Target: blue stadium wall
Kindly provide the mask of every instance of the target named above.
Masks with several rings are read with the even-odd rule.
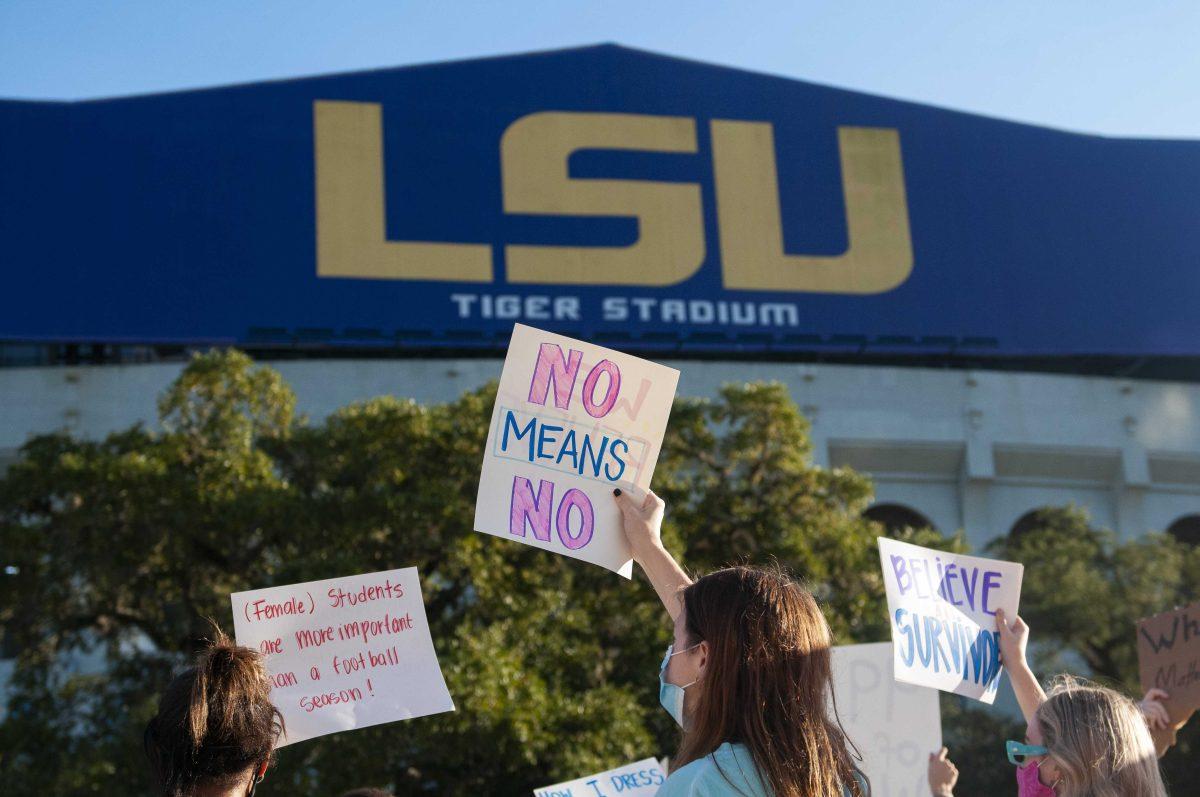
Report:
[[[762,351],[851,349],[895,353],[981,352],[1001,356],[1195,356],[1200,350],[1200,143],[1117,139],[1060,132],[605,45],[571,50],[79,103],[0,101],[0,341],[380,347],[411,346],[502,347],[515,320],[630,348]]]

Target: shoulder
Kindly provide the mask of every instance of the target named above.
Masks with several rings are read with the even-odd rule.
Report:
[[[763,788],[756,768],[749,754],[727,743],[709,755],[688,764],[670,775],[656,797],[724,797],[729,794],[741,797],[766,797],[767,793]]]

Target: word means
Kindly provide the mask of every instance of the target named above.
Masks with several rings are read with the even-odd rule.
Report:
[[[514,445],[527,438],[526,461],[545,460],[560,468],[565,460],[569,461],[569,470],[583,476],[587,472],[593,478],[617,482],[625,472],[627,462],[621,457],[629,453],[629,445],[625,440],[602,435],[597,445],[590,433],[569,428],[561,438],[556,434],[564,431],[564,426],[551,424],[532,416],[522,428],[513,410],[508,410],[505,416],[500,448],[502,452],[508,452],[511,438]]]

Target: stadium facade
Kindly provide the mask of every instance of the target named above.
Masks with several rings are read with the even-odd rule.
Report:
[[[380,393],[444,401],[497,375],[509,331],[516,320],[668,361],[681,369],[683,394],[712,395],[724,381],[782,380],[812,422],[818,462],[861,469],[876,479],[875,516],[889,523],[928,523],[947,533],[963,528],[975,546],[1007,532],[1040,506],[1076,503],[1124,537],[1164,529],[1194,540],[1200,511],[1200,142],[1113,139],[1039,128],[608,45],[559,51],[78,103],[0,101],[0,463],[11,460],[29,435],[65,428],[91,438],[154,417],[154,397],[178,373],[189,350],[235,344],[281,369],[312,417]]]

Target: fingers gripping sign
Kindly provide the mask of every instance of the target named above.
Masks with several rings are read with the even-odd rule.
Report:
[[[644,561],[644,553],[661,544],[661,525],[665,511],[665,503],[653,491],[649,491],[639,500],[629,493],[618,488],[614,490],[614,497],[622,518],[622,531],[635,559]]]

